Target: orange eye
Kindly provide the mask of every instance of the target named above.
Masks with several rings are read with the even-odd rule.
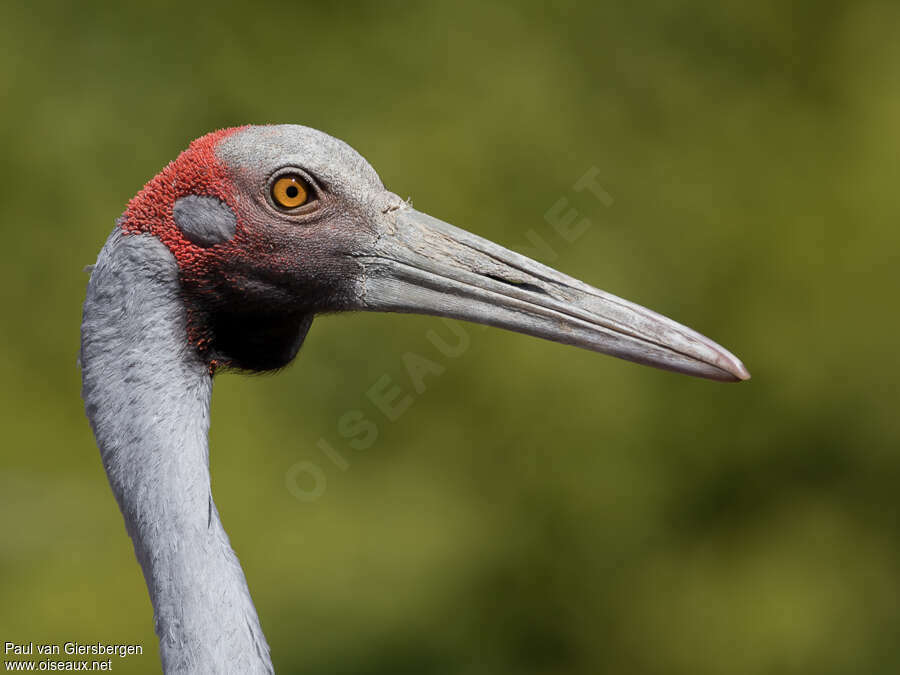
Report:
[[[291,174],[278,178],[273,185],[271,191],[272,197],[276,205],[286,209],[292,209],[300,206],[308,201],[309,194],[309,190],[305,181],[299,175]]]

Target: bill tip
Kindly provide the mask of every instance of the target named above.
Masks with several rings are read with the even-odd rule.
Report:
[[[751,375],[743,363],[736,359],[735,368],[731,371],[735,377],[737,381],[746,381],[751,379]]]

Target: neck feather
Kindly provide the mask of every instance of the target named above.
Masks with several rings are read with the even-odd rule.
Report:
[[[84,307],[81,356],[84,401],[110,484],[120,507],[151,596],[164,671],[168,673],[221,672],[272,673],[268,649],[238,561],[231,548],[211,496],[208,460],[208,429],[212,380],[207,367],[188,346],[176,261],[166,247],[151,235],[124,235],[117,226],[106,243],[93,270]]]

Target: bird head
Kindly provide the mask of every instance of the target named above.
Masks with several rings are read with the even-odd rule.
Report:
[[[351,310],[417,313],[455,318],[500,327],[682,373],[724,381],[744,380],[750,376],[737,358],[713,341],[663,316],[595,288],[480,237],[419,212],[384,187],[375,170],[350,145],[303,125],[245,126],[218,131],[198,139],[133,197],[119,223],[123,233],[154,235],[168,247],[177,262],[187,318],[187,341],[213,368],[220,365],[256,372],[284,367],[294,358],[316,314]]]

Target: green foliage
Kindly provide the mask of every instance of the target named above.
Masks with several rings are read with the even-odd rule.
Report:
[[[514,248],[526,247],[528,231],[541,233],[557,255],[550,263],[575,276],[663,312],[725,344],[745,360],[755,379],[739,386],[697,381],[498,331],[466,327],[472,346],[457,359],[438,356],[426,333],[447,328],[436,319],[371,315],[318,318],[297,363],[277,378],[218,377],[213,408],[212,472],[219,509],[247,574],[279,672],[367,675],[386,673],[836,673],[899,672],[900,464],[896,385],[896,262],[900,250],[898,4],[885,1],[774,2],[487,3],[452,1],[423,4],[301,3],[41,3],[0,7],[0,109],[3,336],[0,401],[5,423],[0,494],[5,531],[0,541],[0,631],[3,640],[142,642],[149,655],[113,665],[123,673],[158,670],[150,604],[81,408],[76,360],[85,265],[93,259],[129,197],[193,138],[215,128],[249,122],[297,122],[323,129],[361,150],[393,191],[414,197],[416,207]],[[366,391],[385,373],[415,399],[408,412],[391,424],[367,400]],[[543,216],[562,196],[593,224],[574,245],[560,239]],[[304,460],[322,468],[328,487],[315,503],[300,502],[285,485],[289,469]],[[357,408],[378,425],[378,440],[365,451],[353,450],[337,431],[339,417]],[[447,369],[416,395],[402,365],[407,351],[434,359]],[[615,201],[609,207],[571,186],[592,166]],[[341,471],[316,446],[323,437],[345,457]]]

